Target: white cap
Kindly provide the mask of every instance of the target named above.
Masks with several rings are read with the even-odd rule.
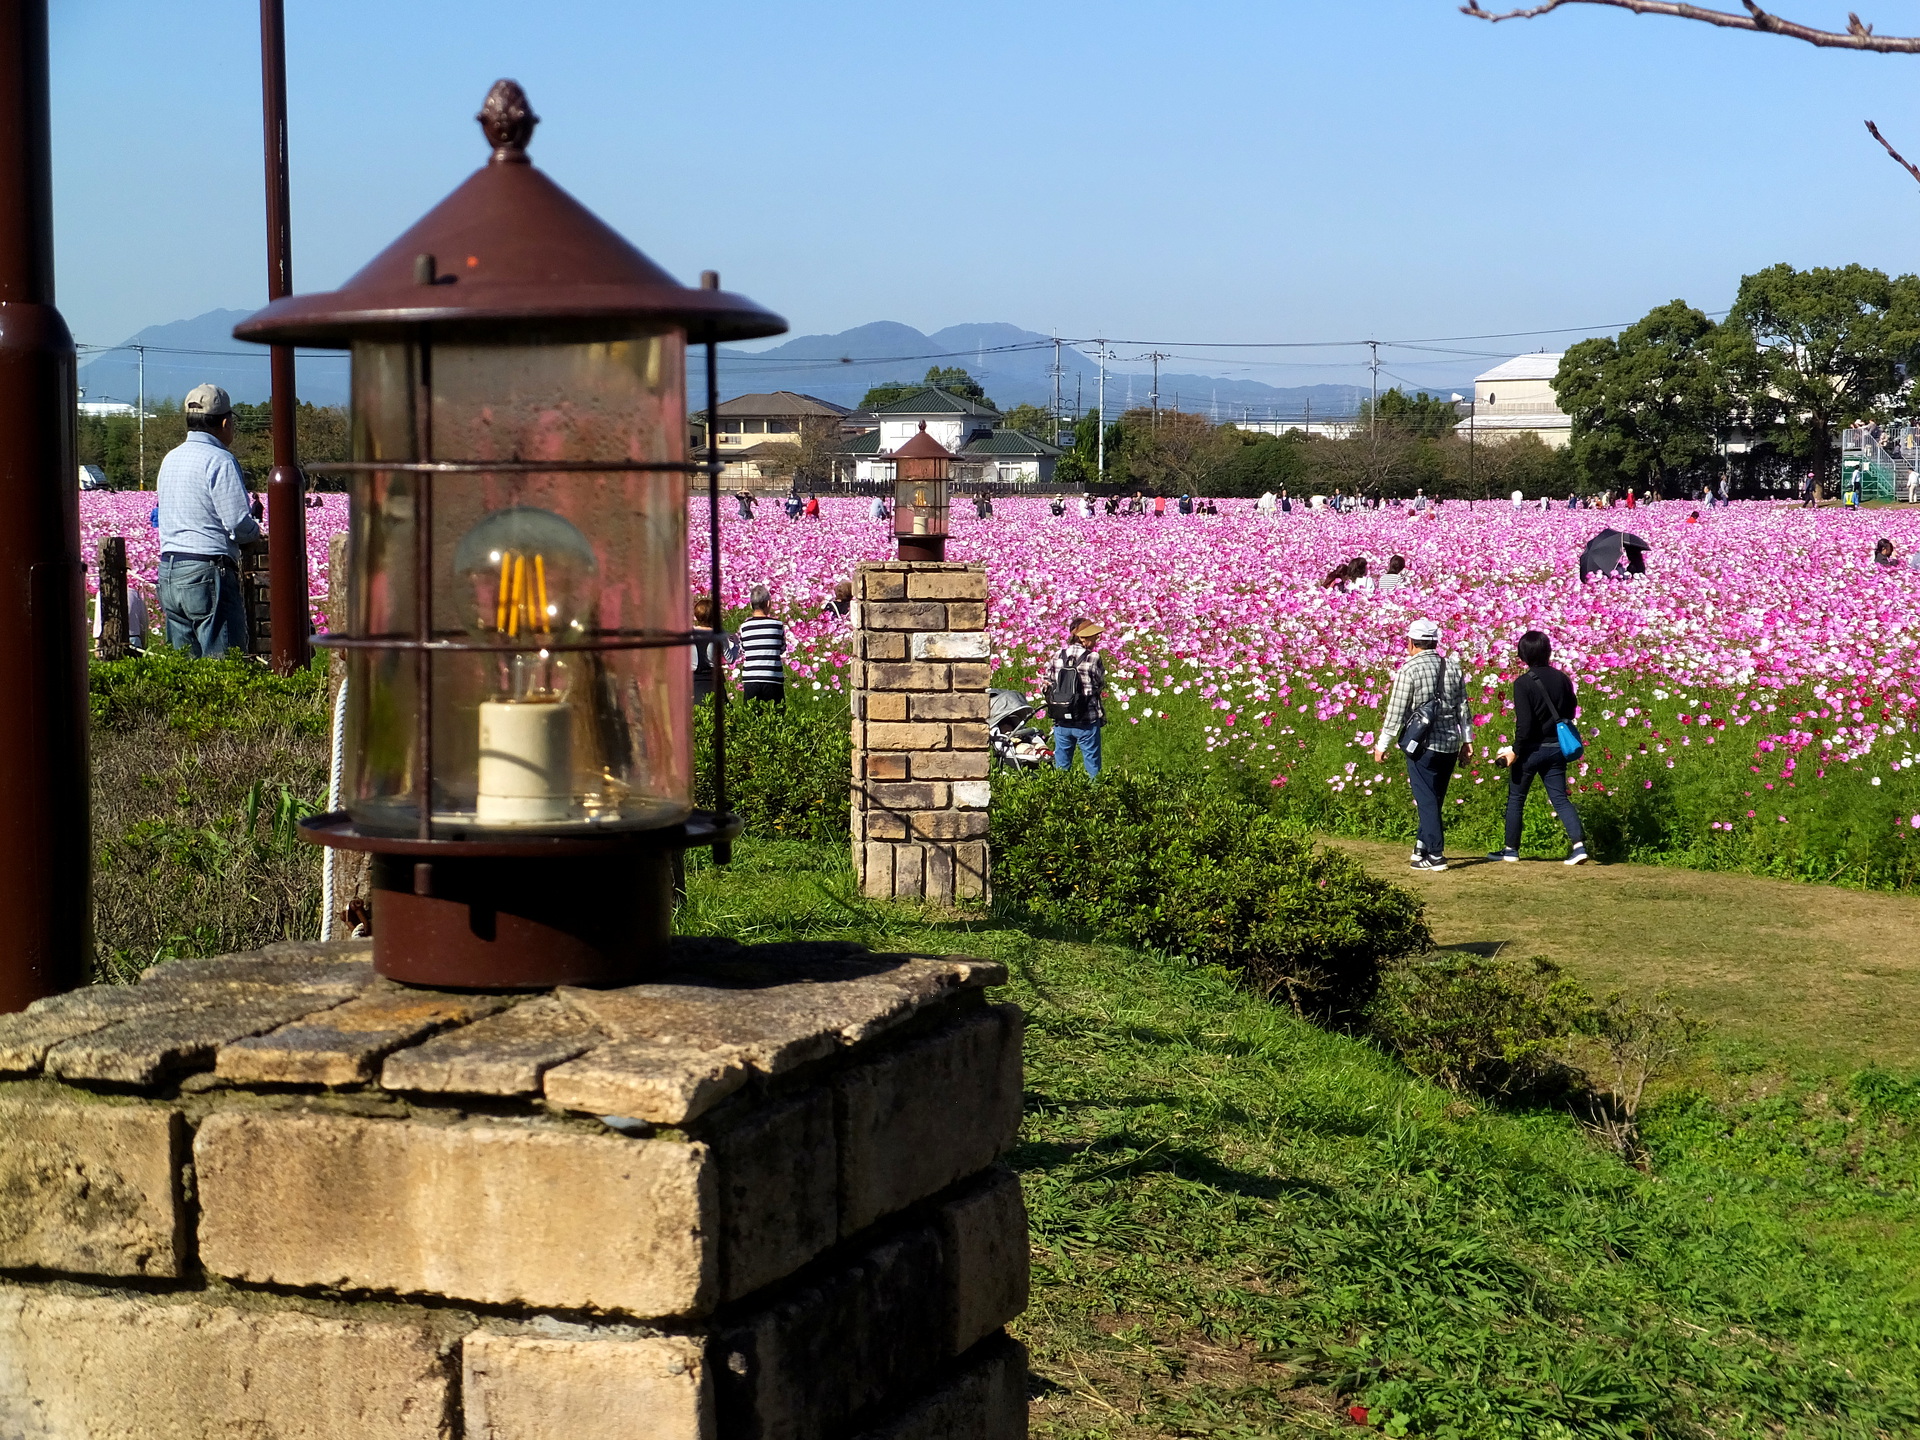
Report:
[[[1438,642],[1441,636],[1441,630],[1438,623],[1430,619],[1422,618],[1414,620],[1410,625],[1406,636],[1411,640]]]
[[[219,418],[231,413],[232,406],[229,394],[221,387],[208,383],[204,383],[193,388],[187,395],[183,403],[183,410],[186,415],[207,418]]]

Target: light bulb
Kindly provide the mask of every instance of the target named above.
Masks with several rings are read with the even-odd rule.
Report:
[[[588,634],[598,597],[599,568],[589,541],[572,523],[548,510],[521,506],[494,512],[470,529],[455,549],[453,567],[469,630],[476,639],[510,647],[489,652],[497,695],[479,706],[479,747],[476,819],[481,824],[510,825],[549,824],[574,819],[575,800],[572,773],[573,714],[568,698],[571,663],[550,648],[557,642],[578,641]]]

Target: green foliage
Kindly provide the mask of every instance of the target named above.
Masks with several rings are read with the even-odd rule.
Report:
[[[236,654],[217,660],[196,659],[159,645],[142,656],[93,665],[90,672],[90,710],[95,730],[125,731],[170,729],[197,740],[222,732],[249,734],[285,730],[308,737],[326,737],[331,722],[325,712],[326,677],[323,660],[283,678],[252,659]]]
[[[943,390],[991,409],[999,409],[986,395],[982,387],[965,368],[931,366],[921,382],[887,382],[870,387],[859,408],[870,409],[910,397],[929,387]]]
[[[1531,1097],[1566,1088],[1573,1078],[1561,1054],[1565,1037],[1595,1028],[1594,1004],[1581,985],[1544,957],[1516,961],[1442,949],[1402,960],[1384,969],[1379,992],[1366,1013],[1370,1031],[1414,1072],[1459,1093],[1504,1097]]]
[[[1701,1075],[1707,1088],[1652,1102],[1642,1120],[1651,1174],[1619,1164],[1562,1108],[1487,1109],[1415,1077],[1369,1044],[1322,1031],[1236,987],[1231,976],[1153,953],[1045,938],[992,921],[958,922],[886,906],[898,916],[882,939],[888,950],[969,953],[1010,964],[1016,982],[994,995],[1026,1008],[1026,1118],[1011,1162],[1021,1174],[1031,1225],[1034,1302],[1013,1328],[1032,1354],[1037,1436],[1301,1436],[1346,1427],[1344,1407],[1364,1403],[1382,1433],[1465,1440],[1691,1440],[1703,1434],[1809,1440],[1912,1433],[1920,1423],[1920,1324],[1912,1302],[1920,1239],[1912,1218],[1920,1170],[1913,1081],[1873,1071],[1865,1080]],[[821,897],[845,882],[845,854],[782,845],[762,862],[747,841],[733,870],[696,872],[690,901],[708,933],[784,939],[845,938],[871,922]]]
[[[1047,929],[1082,931],[1235,969],[1253,988],[1319,1014],[1352,1015],[1371,995],[1380,963],[1424,946],[1428,938],[1420,903],[1411,893],[1370,876],[1350,857],[1314,846],[1306,835],[1258,808],[1211,788],[1186,785],[1167,777],[1110,772],[1091,785],[1072,773],[1044,769],[997,780],[991,819],[996,899],[1009,911]]]
[[[1379,395],[1377,409],[1371,400],[1361,401],[1359,424],[1365,429],[1376,416],[1382,428],[1391,427],[1402,434],[1425,439],[1436,439],[1450,434],[1461,415],[1451,401],[1421,391],[1410,397],[1397,387]]]
[[[178,401],[165,400],[148,402],[144,479],[140,470],[139,419],[134,415],[78,415],[78,462],[100,465],[114,489],[152,488],[164,455],[183,442],[186,430]],[[302,462],[342,461],[350,457],[351,437],[345,406],[324,407],[301,401],[295,412],[297,449]],[[234,453],[249,484],[263,485],[271,468],[270,408],[269,404],[235,404],[236,430]],[[345,482],[314,477],[310,482],[317,488],[339,488]]]
[[[1204,415],[1186,412],[1137,408],[1123,414],[1109,433],[1107,454],[1108,482],[1125,490],[1139,489],[1148,494],[1205,493],[1205,481],[1237,444],[1232,428],[1213,425]]]
[[[1054,417],[1050,408],[1022,403],[1008,410],[996,425],[996,429],[1022,432],[1028,436],[1052,443],[1054,433]],[[1072,427],[1064,423],[1061,428],[1062,445],[1071,443]]]
[[[1202,494],[1249,497],[1284,490],[1300,495],[1309,493],[1309,469],[1304,438],[1296,434],[1276,436],[1230,430],[1231,443],[1216,466],[1202,480]]]
[[[728,802],[741,818],[748,834],[763,839],[846,840],[850,822],[851,728],[844,696],[807,693],[790,686],[787,701],[777,705],[730,698],[726,711]],[[712,809],[712,701],[704,700],[696,707],[694,717],[696,806]]]
[[[324,671],[316,667],[282,679],[249,659],[195,660],[162,648],[142,657],[92,666],[91,679],[96,974],[102,979],[129,980],[156,960],[253,948],[275,939],[312,939],[318,931],[321,851],[298,839],[297,820],[320,809],[326,792],[329,729]]]
[[[1655,309],[1616,338],[1601,337],[1580,342],[1565,353],[1553,386],[1558,405],[1573,419],[1572,452],[1587,478],[1595,484],[1639,487],[1666,493],[1671,479],[1714,458],[1718,434],[1730,423],[1733,402],[1724,346],[1711,319],[1676,299]]]
[[[1056,467],[1056,477],[1064,484],[1093,484],[1098,482],[1100,412],[1095,408],[1083,413],[1074,423],[1070,431],[1063,431],[1061,440],[1068,448]]]
[[[1886,417],[1909,372],[1920,364],[1920,277],[1909,275],[1891,279],[1882,272],[1858,265],[1800,271],[1781,263],[1743,278],[1724,328],[1734,337],[1744,368],[1741,382],[1755,422],[1774,431],[1790,452],[1810,457],[1823,484],[1830,471],[1834,430],[1857,419]]]

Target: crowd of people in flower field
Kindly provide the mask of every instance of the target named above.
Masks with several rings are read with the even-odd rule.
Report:
[[[1751,502],[1594,497],[1594,503],[1434,500],[1421,494],[1382,504],[1275,493],[1268,498],[1167,501],[1164,524],[1111,524],[1132,513],[1152,517],[1157,497],[1008,497],[954,497],[947,556],[989,566],[989,636],[998,685],[1020,690],[1038,712],[1075,641],[1091,641],[1100,666],[1099,725],[1066,723],[1059,759],[1095,771],[1103,762],[1097,732],[1157,726],[1181,729],[1210,761],[1257,770],[1272,787],[1319,786],[1321,804],[1409,812],[1408,779],[1384,758],[1404,741],[1385,713],[1416,621],[1437,626],[1464,734],[1451,792],[1433,786],[1435,805],[1472,804],[1504,749],[1528,784],[1538,778],[1553,801],[1572,857],[1581,798],[1642,784],[1724,744],[1745,748],[1754,787],[1713,826],[1790,825],[1795,794],[1828,777],[1859,771],[1920,841],[1920,792],[1909,755],[1920,690],[1920,509]],[[721,626],[732,638],[704,656],[765,697],[842,690],[853,619],[846,584],[859,562],[890,558],[894,543],[883,497],[803,497],[795,515],[740,500],[723,506]],[[126,537],[131,577],[157,616],[160,557],[152,491],[80,495],[86,554],[107,534]],[[346,496],[326,493],[306,515],[317,624],[327,625],[328,540],[347,523]],[[1537,699],[1547,692],[1586,742],[1554,775]],[[1582,584],[1582,553],[1609,529],[1640,546]],[[687,549],[695,594],[705,591],[707,504],[690,502]],[[1544,636],[1559,683],[1513,687],[1536,668],[1520,648],[1528,633]]]

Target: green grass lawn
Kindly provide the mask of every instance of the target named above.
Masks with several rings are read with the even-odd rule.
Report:
[[[1027,1126],[1016,1154],[1032,1213],[1036,1290],[1018,1331],[1033,1352],[1035,1433],[1046,1436],[1267,1436],[1353,1429],[1345,1408],[1358,1402],[1387,1433],[1427,1436],[1900,1436],[1920,1431],[1920,1086],[1882,1071],[1776,1066],[1766,1084],[1705,1083],[1666,1094],[1643,1124],[1653,1163],[1643,1174],[1600,1152],[1565,1113],[1482,1107],[1416,1080],[1364,1042],[1323,1032],[1177,960],[861,901],[836,848],[744,842],[729,873],[695,870],[681,929],[747,938],[850,937],[886,949],[965,951],[1007,961],[1016,974],[1006,993],[1029,1011]]]

